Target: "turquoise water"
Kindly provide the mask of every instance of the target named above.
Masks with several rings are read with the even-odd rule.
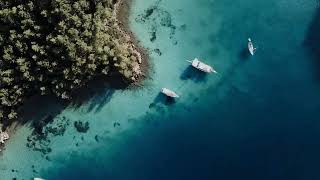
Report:
[[[29,179],[35,176],[40,176],[47,179],[143,179],[147,180],[154,179],[276,179],[320,179],[318,171],[320,159],[320,129],[319,114],[320,106],[319,51],[317,45],[319,41],[320,18],[317,1],[295,0],[271,0],[265,1],[243,0],[134,0],[130,21],[130,26],[141,42],[151,53],[152,68],[149,79],[144,82],[143,89],[106,91],[101,96],[93,98],[90,102],[78,108],[69,107],[56,117],[57,121],[64,116],[70,119],[70,125],[63,136],[50,137],[49,147],[53,150],[48,155],[49,161],[40,153],[26,148],[26,137],[31,131],[28,126],[23,127],[12,138],[0,159],[0,179]],[[220,73],[206,76],[189,68],[187,61],[197,56],[214,67]],[[176,91],[182,97],[173,103],[158,94],[161,87],[167,87]],[[72,126],[74,120],[90,121],[90,130],[84,134],[77,133]],[[246,49],[248,36],[252,38],[258,49],[254,57],[249,56]],[[147,18],[141,17],[149,7],[155,7],[153,13]],[[150,42],[151,32],[155,32],[156,40]],[[154,49],[160,49],[161,55],[157,54]],[[115,127],[114,122],[122,124]],[[97,135],[99,140],[94,140]]]

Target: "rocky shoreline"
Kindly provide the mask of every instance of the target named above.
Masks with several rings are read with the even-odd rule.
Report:
[[[129,17],[132,5],[132,0],[118,0],[115,5],[114,8],[114,16],[117,21],[117,25],[119,28],[119,32],[123,34],[123,35],[127,40],[127,41],[134,50],[136,55],[137,55],[139,63],[139,68],[138,66],[137,70],[140,71],[140,76],[136,79],[133,82],[134,85],[141,85],[141,81],[146,77],[148,76],[150,66],[149,65],[149,54],[147,50],[140,43],[136,38],[134,34],[130,29],[129,24]]]

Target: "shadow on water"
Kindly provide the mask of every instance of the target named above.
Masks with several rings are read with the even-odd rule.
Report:
[[[175,98],[168,97],[161,93],[158,93],[158,94],[155,98],[151,104],[149,104],[149,108],[153,113],[156,112],[158,113],[156,114],[162,114],[166,112],[164,110],[165,106],[170,106],[175,104],[176,103]],[[148,121],[150,120],[149,118]]]
[[[85,86],[74,92],[72,96],[74,97],[70,104],[73,108],[78,108],[85,104],[88,106],[87,111],[88,112],[94,111],[96,112],[100,111],[102,107],[110,101],[116,89],[122,89],[126,87],[127,86],[123,83],[118,83],[113,81],[109,78],[100,77],[91,81]]]
[[[312,55],[313,56],[313,60],[314,68],[316,79],[320,80],[320,48],[319,44],[320,40],[320,9],[318,8],[311,22],[307,31],[305,39],[304,44],[308,49]]]
[[[156,105],[160,103],[161,104],[167,105],[167,106],[175,104],[175,102],[176,102],[174,98],[166,96],[160,92],[159,92],[157,96],[155,98],[153,102],[154,103],[151,103],[149,107],[151,108]]]
[[[53,118],[60,114],[62,110],[66,108],[68,104],[65,102],[58,99],[57,97],[53,96],[45,95],[47,96],[36,95],[38,96],[34,96],[27,100],[19,110],[18,115],[19,119],[17,121],[19,125],[29,124],[30,123],[32,127],[34,127],[36,132],[40,132],[43,126],[53,121]],[[11,124],[6,124],[9,125]]]
[[[239,58],[242,60],[246,60],[251,56],[247,48],[243,48],[240,52],[239,54]]]
[[[98,112],[105,105],[110,101],[116,89],[123,89],[127,87],[127,84],[123,82],[120,78],[116,77],[97,77],[89,82],[84,86],[73,92],[71,101],[64,101],[58,98],[53,95],[48,95],[44,96],[38,95],[30,97],[20,108],[18,112],[18,116],[19,118],[15,127],[20,125],[29,124],[33,128],[35,132],[41,132],[43,127],[52,122],[54,118],[58,116],[62,111],[68,107],[75,109],[79,108],[83,105],[87,105],[87,111],[89,112],[93,111]],[[14,122],[4,122],[4,128],[9,127]]]
[[[181,80],[193,80],[195,82],[199,83],[201,82],[205,82],[207,79],[207,74],[192,67],[193,66],[188,66],[183,72],[180,77]]]

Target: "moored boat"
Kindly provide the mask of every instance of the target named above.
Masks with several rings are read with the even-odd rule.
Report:
[[[248,38],[248,49],[251,55],[253,56],[256,50],[256,48],[254,48],[251,38]]]
[[[161,93],[165,94],[166,96],[174,98],[178,98],[180,96],[178,95],[173,91],[169,89],[165,88],[162,88],[161,91]]]
[[[34,180],[46,180],[41,178],[36,177],[35,176]]]
[[[218,72],[214,70],[212,66],[211,68],[211,66],[204,63],[199,60],[200,59],[195,58],[195,59],[191,61],[187,61],[190,62],[193,67],[201,71],[208,73],[216,73]]]

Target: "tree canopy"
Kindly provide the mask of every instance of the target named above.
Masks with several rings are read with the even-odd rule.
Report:
[[[15,119],[17,115],[16,109],[22,104],[27,97],[36,94],[45,94],[52,93],[61,98],[69,100],[72,90],[76,89],[83,85],[95,76],[103,74],[108,75],[112,72],[118,72],[126,80],[132,80],[137,74],[135,70],[138,63],[138,58],[135,50],[120,30],[114,12],[114,5],[117,0],[0,0],[0,116],[0,120],[11,119]]]

